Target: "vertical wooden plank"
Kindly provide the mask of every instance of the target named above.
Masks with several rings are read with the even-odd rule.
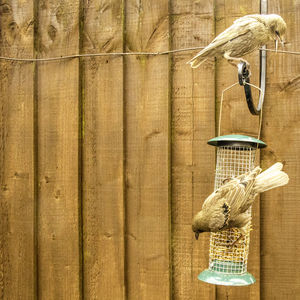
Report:
[[[258,131],[259,120],[258,116],[252,116],[249,111],[246,102],[243,88],[238,85],[224,94],[224,98],[221,129],[221,134],[231,134],[238,133],[257,137]],[[259,299],[260,295],[260,227],[259,199],[256,199],[252,210],[253,220],[252,224],[254,229],[251,233],[251,239],[248,264],[248,271],[253,274],[257,281],[255,284],[245,287],[217,287],[217,299]],[[223,31],[232,24],[235,19],[248,14],[259,13],[260,9],[260,1],[248,1],[244,0],[239,2],[220,0],[216,0],[216,35]],[[237,68],[232,67],[225,59],[219,59],[216,65],[216,74],[217,116],[217,120],[216,124],[218,127],[218,114],[220,106],[220,100],[222,91],[237,81]],[[251,83],[259,86],[259,50],[245,57],[250,63],[252,72]],[[253,94],[254,99],[258,99],[258,94],[254,89]]]
[[[213,189],[215,162],[215,149],[207,145],[207,141],[215,135],[215,96],[214,63],[206,64],[195,70],[185,63],[192,57],[192,53],[184,52],[174,55],[172,73],[173,78],[172,85],[172,211],[172,241],[173,263],[173,299],[215,299],[215,286],[203,283],[197,279],[198,274],[208,267],[209,234],[202,234],[197,242],[191,229],[192,218],[194,214],[199,211],[204,200]],[[173,0],[172,5],[172,48],[177,49],[195,46],[205,46],[214,38],[214,6],[213,1],[206,1],[202,3],[188,0],[182,1]]]
[[[261,233],[261,291],[262,299],[298,299],[300,294],[300,259],[298,254],[300,246],[300,225],[299,221],[300,215],[299,199],[300,195],[300,180],[299,173],[300,163],[299,159],[300,143],[299,135],[300,131],[299,115],[300,111],[299,96],[300,87],[299,80],[299,58],[289,54],[268,53],[267,66],[267,81],[265,105],[263,124],[263,137],[269,146],[262,153],[263,165],[266,167],[277,161],[285,161],[285,171],[289,174],[290,180],[288,186],[269,191],[261,196],[261,214],[262,218]],[[274,1],[269,1],[269,13],[275,13],[281,15],[287,23],[286,45],[284,50],[297,51],[300,47],[299,30],[300,22],[299,18],[300,12],[299,1]]]
[[[39,299],[80,299],[80,272],[78,202],[78,116],[78,59],[66,61],[40,62],[38,68],[38,160],[39,200],[38,212],[39,224],[38,240],[39,252],[38,269]],[[38,2],[38,27],[39,31],[38,52],[39,57],[51,57],[78,53],[79,45],[78,31],[79,7],[78,1],[45,1]]]
[[[0,61],[0,68],[0,186],[0,299],[33,299],[35,292],[35,276],[34,221],[35,217],[34,204],[34,127],[33,123],[34,113],[34,65],[30,63],[24,63],[8,61]],[[20,5],[20,1],[11,0],[1,4],[0,9],[0,50],[1,56],[18,57],[30,57],[34,56],[33,41],[33,3],[29,1]]]
[[[84,296],[88,299],[124,299],[125,294],[124,283],[124,226],[123,183],[123,57],[107,57],[89,58],[85,59],[83,67],[84,116],[83,173],[83,208],[84,240]],[[83,51],[87,53],[102,52],[123,52],[123,2],[117,0],[107,1],[93,0],[84,2],[83,47]]]
[[[127,294],[127,299],[168,299],[170,295],[169,254],[169,193],[168,189],[169,157],[169,142],[168,138],[169,124],[169,61],[168,56],[135,56],[127,57],[125,61],[125,77],[126,145],[126,179],[127,191],[126,195],[127,243],[127,281],[128,285]],[[169,20],[168,15],[168,0],[143,0],[139,1],[129,0],[126,4],[126,51],[159,51],[168,49]]]

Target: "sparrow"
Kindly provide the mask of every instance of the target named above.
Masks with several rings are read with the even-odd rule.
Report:
[[[195,215],[192,225],[192,229],[195,234],[195,238],[198,239],[200,233],[205,232],[217,232],[234,227],[239,229],[241,234],[245,234],[251,223],[251,216],[247,211],[251,206],[255,198],[258,194],[277,187],[282,186],[288,183],[289,179],[288,175],[282,171],[283,165],[278,162],[263,172],[261,173],[262,169],[258,167],[249,172],[234,178],[229,179],[219,188],[206,198],[202,207],[202,210]]]
[[[250,67],[249,63],[240,57],[252,52],[265,44],[271,40],[275,41],[277,51],[278,40],[282,45],[284,44],[283,39],[287,27],[285,22],[281,16],[274,14],[253,14],[244,16],[234,21],[234,23],[228,28],[217,36],[214,40],[187,63],[191,65],[192,68],[197,68],[210,57],[224,57],[230,63],[236,66],[239,62],[245,62],[248,69]]]

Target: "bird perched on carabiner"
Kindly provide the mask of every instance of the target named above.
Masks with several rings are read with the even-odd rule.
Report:
[[[217,36],[214,40],[187,63],[191,65],[192,68],[197,68],[210,57],[224,57],[231,64],[236,65],[241,62],[245,62],[249,69],[249,63],[241,57],[252,52],[272,40],[276,42],[276,51],[279,40],[283,46],[283,37],[286,31],[286,24],[281,16],[274,14],[254,14],[244,16],[234,21],[233,25],[228,28]]]
[[[192,226],[196,239],[198,239],[200,233],[205,232],[217,232],[234,227],[240,229],[241,234],[245,234],[251,221],[251,215],[247,211],[252,204],[255,198],[258,194],[277,187],[282,186],[288,183],[289,179],[288,175],[282,171],[283,166],[282,163],[277,163],[261,173],[261,168],[257,167],[253,170],[247,173],[231,179],[210,195],[205,201],[202,207],[202,210],[195,215]]]

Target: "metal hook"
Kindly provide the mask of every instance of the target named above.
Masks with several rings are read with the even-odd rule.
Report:
[[[247,104],[251,114],[255,115],[259,115],[261,111],[263,105],[265,92],[266,68],[266,51],[261,49],[260,54],[260,86],[259,91],[260,89],[260,94],[258,106],[259,107],[255,108],[252,97],[250,80],[249,77],[250,72],[249,71],[245,62],[242,62],[238,64],[238,74],[239,84],[244,86],[244,88]],[[261,0],[260,3],[260,10],[262,14],[266,14],[268,9],[267,4],[268,0]],[[263,46],[264,50],[267,46]]]
[[[266,66],[266,51],[262,49],[260,58],[261,62],[260,84],[260,93],[259,102],[257,108],[254,105],[252,97],[251,87],[250,80],[249,76],[250,72],[247,67],[245,62],[242,62],[238,64],[238,74],[239,84],[244,87],[245,94],[248,107],[252,115],[259,115],[262,108],[264,99],[265,91]]]

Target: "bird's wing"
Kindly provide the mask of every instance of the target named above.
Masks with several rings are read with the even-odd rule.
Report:
[[[219,198],[220,198],[219,195],[216,195],[216,192],[214,192],[210,194],[205,200],[202,206],[202,209],[206,209],[214,205],[218,202]]]
[[[239,37],[246,34],[250,31],[251,31],[255,28],[262,26],[263,24],[256,19],[254,15],[249,15],[238,19],[234,21],[234,23],[224,31],[217,36],[208,46],[198,53],[200,54],[196,55],[199,56],[203,55],[207,52]]]
[[[256,168],[249,172],[245,174],[238,177],[240,181],[245,187],[245,196],[241,201],[239,205],[237,213],[239,214],[242,213],[246,212],[252,204],[257,194],[254,191],[254,186],[256,178],[260,173],[261,172],[261,168],[260,167],[256,167]]]
[[[235,20],[231,26],[221,33],[207,46],[189,61],[186,63],[190,64],[194,68],[198,67],[206,60],[208,56],[215,55],[218,51],[219,47],[242,36],[246,35],[250,32],[254,30],[259,31],[263,30],[265,26],[260,20],[257,15],[248,15]]]
[[[201,209],[208,211],[210,216],[209,227],[212,231],[218,231],[224,229],[228,225],[232,218],[237,215],[237,204],[244,195],[245,188],[243,185],[239,184],[239,180],[235,178],[230,180],[210,195],[205,201]]]
[[[240,205],[244,200],[246,194],[246,190],[245,185],[241,184],[239,179],[235,178],[219,188],[218,193],[220,193],[220,197],[229,205],[230,209],[230,219],[231,219],[235,218],[238,213]]]
[[[239,185],[239,181],[235,178],[231,179],[230,179],[218,189],[211,194],[207,197],[203,204],[202,209],[210,209],[211,207],[215,207],[221,203],[223,204],[224,200],[225,201],[231,206],[232,199],[237,197],[244,188],[244,187]]]
[[[230,218],[230,207],[226,201],[219,202],[217,206],[213,208],[209,221],[209,227],[211,230],[211,231],[215,232],[219,231],[223,229],[229,224]]]
[[[223,198],[225,198],[231,208],[231,220],[234,220],[238,215],[247,211],[252,204],[255,198],[256,194],[254,191],[254,186],[256,177],[260,174],[261,170],[260,166],[256,168],[231,180],[225,185],[220,188],[220,193],[224,194]]]
[[[258,167],[254,169],[254,170],[232,179],[223,185],[208,197],[205,201],[203,205],[202,209],[209,210],[211,215],[209,227],[210,227],[212,231],[217,231],[222,229],[227,226],[230,222],[234,222],[235,218],[240,214],[246,211],[250,206],[253,202],[255,196],[250,193],[253,191],[253,187],[256,177],[262,170]]]

